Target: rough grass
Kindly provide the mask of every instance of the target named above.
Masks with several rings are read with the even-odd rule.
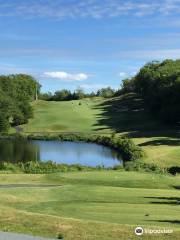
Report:
[[[173,137],[150,137],[142,138],[138,137],[140,138],[135,138],[133,139],[135,143],[142,147],[145,151],[147,156],[144,160],[145,162],[152,163],[156,164],[162,168],[174,166],[180,166],[180,142],[179,138]]]
[[[145,228],[164,228],[173,229],[175,233],[168,235],[146,235],[141,239],[179,239],[180,235],[179,228],[179,213],[180,207],[178,203],[179,199],[179,190],[176,190],[180,184],[180,178],[153,174],[145,174],[133,172],[125,172],[103,171],[102,172],[84,173],[73,173],[45,175],[5,174],[0,176],[0,180],[1,184],[25,183],[28,184],[62,184],[62,187],[47,188],[46,186],[38,188],[32,188],[4,189],[0,188],[0,230],[12,231],[44,236],[55,237],[60,233],[68,240],[75,239],[83,240],[96,239],[118,240],[119,239],[136,239],[134,232],[135,226],[139,225]]]

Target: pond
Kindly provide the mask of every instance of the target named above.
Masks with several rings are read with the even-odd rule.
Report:
[[[37,161],[46,161],[51,160],[57,163],[75,164],[79,164],[89,166],[96,166],[100,165],[106,167],[112,167],[116,165],[122,164],[122,161],[117,152],[107,147],[100,145],[92,143],[76,142],[63,142],[56,140],[47,140],[49,141],[41,140],[34,140],[0,139],[0,161],[18,163],[16,162]]]

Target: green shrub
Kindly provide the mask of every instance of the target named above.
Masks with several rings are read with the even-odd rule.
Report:
[[[136,146],[132,140],[128,138],[121,137],[97,136],[93,141],[99,144],[106,145],[104,146],[108,146],[116,150],[121,156],[124,162],[125,161],[132,161],[140,159],[143,157],[144,157],[144,153],[142,149],[138,146]]]
[[[118,170],[121,171],[119,170],[123,171],[124,169],[123,165],[116,165],[111,169],[116,170]]]
[[[28,173],[52,173],[56,172],[60,170],[61,165],[59,165],[51,161],[43,162],[37,162],[29,161],[31,162],[27,162],[23,164],[21,162],[21,170],[22,168],[23,172]]]
[[[15,164],[8,162],[0,162],[0,170],[5,171],[16,172],[20,172],[21,170],[17,164]]]
[[[64,164],[58,164],[54,162],[50,161],[46,161],[48,162],[33,162],[19,163],[18,166],[21,170],[22,172],[34,174],[42,174],[60,172],[77,171],[87,171],[100,170],[99,166],[95,167],[84,166],[79,164],[70,164],[72,165]],[[106,169],[103,167],[101,167],[101,169]]]
[[[130,162],[126,162],[124,165],[125,170],[128,171],[142,171],[149,172],[164,173],[166,172],[166,170],[161,168],[158,166],[154,164],[149,164],[144,162],[140,160],[138,161]]]

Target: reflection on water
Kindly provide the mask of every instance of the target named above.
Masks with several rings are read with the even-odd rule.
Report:
[[[17,139],[10,139],[12,140],[6,139],[0,139],[0,161],[17,163],[18,162],[37,161],[40,159],[40,149],[38,145],[34,144],[33,145],[30,141]]]
[[[111,167],[115,165],[122,164],[122,162],[116,151],[114,151],[106,147],[99,145],[91,143],[75,142],[69,142],[51,141],[35,140],[31,141],[27,140],[19,140],[15,139],[11,140],[5,139],[0,139],[0,161],[13,162],[38,161],[44,161],[51,160],[58,163],[74,164],[78,163],[79,164],[90,166],[104,165],[106,167]]]

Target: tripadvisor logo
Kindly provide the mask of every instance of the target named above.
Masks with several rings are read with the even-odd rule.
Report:
[[[135,234],[141,236],[139,235],[148,234],[166,234],[173,233],[173,230],[171,229],[154,229],[144,228],[144,229],[141,227],[136,227],[135,230]]]
[[[136,227],[135,230],[135,234],[138,235],[142,235],[143,233],[144,232],[142,227]]]

